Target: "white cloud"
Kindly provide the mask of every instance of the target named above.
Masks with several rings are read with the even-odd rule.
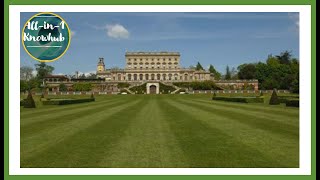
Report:
[[[84,72],[78,71],[78,75],[80,76],[80,75],[84,74],[86,77],[90,75],[90,73],[96,74],[96,71],[90,71]],[[75,75],[75,73],[72,74]]]
[[[123,26],[119,24],[116,24],[112,25],[106,25],[107,35],[112,38],[121,39],[128,39],[130,34],[128,30]]]
[[[90,75],[91,73],[96,74],[96,71],[89,71],[84,73],[86,77]]]

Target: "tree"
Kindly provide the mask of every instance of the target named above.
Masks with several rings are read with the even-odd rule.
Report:
[[[221,78],[221,73],[217,71],[216,70],[213,65],[210,64],[209,69],[208,69],[210,73],[214,74],[214,78],[218,80]]]
[[[200,63],[201,62],[198,62],[195,69],[198,70],[204,70],[204,69]]]
[[[93,79],[97,78],[96,74],[92,73],[91,73],[85,77],[88,79]]]
[[[231,73],[229,69],[229,66],[227,66],[226,69],[225,79],[228,80],[232,79],[231,78]]]
[[[51,66],[46,64],[47,63],[42,62],[38,64],[35,64],[36,69],[37,73],[37,76],[36,76],[39,81],[42,81],[43,80],[45,76],[52,74],[53,70],[54,72],[54,67]]]
[[[30,80],[33,76],[32,71],[33,73],[33,68],[28,66],[23,66],[21,67],[20,68],[20,80],[24,80],[26,81]]]
[[[67,91],[67,88],[65,84],[61,83],[59,86],[59,91],[63,92]]]
[[[25,91],[29,90],[29,88],[27,83],[28,82],[24,80],[20,80],[20,92],[27,92]]]
[[[86,78],[85,74],[81,74],[79,77],[79,79],[85,79]]]
[[[274,89],[269,102],[270,105],[276,105],[280,104],[277,94],[276,89]]]
[[[233,67],[230,73],[231,75],[231,79],[235,80],[238,79],[238,74],[235,68]]]
[[[238,66],[238,75],[240,79],[251,79],[253,78],[258,80],[260,89],[271,89],[275,88],[280,89],[286,89],[296,93],[299,88],[298,86],[299,78],[299,60],[295,58],[291,58],[290,52],[286,51],[277,56],[269,55],[265,63],[264,62],[260,62],[253,64],[242,64]]]
[[[290,62],[290,60],[292,56],[291,52],[287,51],[280,53],[280,55],[277,55],[276,58],[279,59],[280,63],[283,64],[289,64]]]
[[[74,91],[91,91],[92,87],[92,84],[90,83],[77,83],[73,84],[73,87]]]
[[[255,76],[256,72],[256,68],[254,64],[244,64],[244,66],[238,66],[238,70],[239,70],[238,74],[238,78],[241,79],[253,79],[257,78]]]

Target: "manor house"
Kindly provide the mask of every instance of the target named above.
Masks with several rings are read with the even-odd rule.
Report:
[[[126,52],[125,56],[126,64],[124,69],[106,69],[105,66],[104,59],[100,57],[97,67],[97,77],[103,78],[107,81],[126,82],[158,81],[167,82],[192,81],[196,81],[213,80],[213,75],[206,71],[202,70],[188,69],[180,67],[180,52]]]
[[[214,75],[207,71],[203,70],[197,70],[193,68],[182,68],[180,65],[180,52],[126,52],[125,57],[126,63],[124,69],[116,68],[107,68],[103,58],[99,58],[96,73],[97,78],[93,79],[82,78],[69,78],[63,75],[50,75],[44,78],[44,84],[49,92],[59,92],[59,87],[62,83],[67,87],[68,91],[73,91],[73,84],[81,82],[86,82],[92,84],[92,92],[107,93],[117,93],[120,91],[119,87],[119,83],[127,83],[130,87],[139,86],[146,83],[146,89],[145,91],[147,94],[152,93],[158,94],[160,85],[163,84],[174,87],[177,91],[179,88],[174,86],[174,82],[186,82],[210,80],[215,82],[217,86],[222,88],[243,89],[244,86],[250,85],[253,90],[258,90],[258,80],[215,80]]]

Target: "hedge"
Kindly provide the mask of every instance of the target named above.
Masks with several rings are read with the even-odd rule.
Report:
[[[79,103],[90,102],[95,101],[95,98],[85,98],[83,99],[61,99],[49,100],[47,99],[42,101],[42,104],[45,105],[60,105],[75,104]]]
[[[208,80],[204,81],[200,81],[186,82],[175,82],[172,84],[181,88],[192,88],[194,90],[222,90],[221,88],[216,85],[213,81]]]
[[[264,103],[264,98],[262,97],[224,97],[218,96],[220,97],[215,96],[211,99],[214,100],[218,100],[225,101],[234,102],[249,103]]]
[[[299,100],[299,97],[297,96],[278,96],[278,101],[281,103],[285,103],[289,100]]]
[[[295,107],[299,107],[299,99],[287,99],[286,102],[286,106]]]

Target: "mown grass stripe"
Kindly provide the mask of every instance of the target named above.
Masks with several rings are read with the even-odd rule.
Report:
[[[131,118],[124,118],[128,115],[134,115],[136,112],[135,106],[142,106],[144,102],[138,99],[133,102],[120,107],[112,108],[112,113],[108,115],[104,114],[100,119],[90,126],[80,126],[81,130],[76,132],[59,142],[57,142],[44,150],[36,156],[25,159],[21,164],[25,167],[53,167],[57,168],[76,167],[100,167],[99,164],[100,159],[103,158],[104,153],[114,146],[123,135],[126,130],[131,123]],[[127,113],[123,113],[124,110]]]
[[[215,115],[217,111],[208,111],[204,110],[196,105],[188,105],[178,101],[166,100],[172,105],[179,109],[184,111],[196,118],[198,120],[207,124],[208,126],[219,129],[228,135],[257,151],[263,154],[267,157],[272,161],[282,164],[281,168],[282,167],[299,167],[299,137],[293,138],[284,136],[280,136],[276,133],[272,133],[269,131],[254,128],[233,120],[234,118],[238,119],[242,117],[236,116],[232,116],[226,112],[223,116],[219,115]]]
[[[214,112],[216,115],[223,116],[227,115],[233,117],[239,117],[237,118],[233,118],[233,121],[239,121],[240,123],[244,123],[254,128],[258,128],[282,135],[287,137],[289,135],[294,137],[292,138],[297,138],[299,135],[299,121],[298,117],[293,120],[295,122],[288,123],[284,121],[292,118],[282,116],[278,116],[275,112],[273,115],[266,116],[263,112],[253,112],[248,110],[232,108],[228,108],[216,106],[205,104],[187,101],[182,99],[178,99],[182,104],[186,104],[209,112]]]
[[[89,105],[81,103],[79,104],[73,104],[60,106],[58,105],[47,106],[34,109],[22,108],[21,107],[22,112],[20,114],[23,118],[34,117],[38,115],[49,113],[51,114],[55,112],[60,112],[65,110],[69,110],[71,108],[76,108],[85,107]],[[111,101],[116,101],[120,98],[114,98],[106,99],[96,98],[95,104],[100,104]]]
[[[189,159],[190,167],[204,168],[213,167],[222,167],[226,168],[237,167],[278,167],[283,165],[278,162],[270,161],[265,155],[248,146],[245,145],[218,129],[204,123],[187,111],[177,108],[172,100],[166,99],[161,102],[161,107],[167,115],[167,121],[170,125],[172,129],[175,129],[174,133],[176,137],[180,142],[180,146],[184,153]]]
[[[35,134],[26,138],[21,137],[20,142],[21,147],[20,148],[21,160],[21,164],[28,163],[27,159],[33,156],[37,157],[37,154],[47,149],[49,149],[57,145],[58,143],[63,141],[71,136],[92,126],[104,120],[109,119],[109,117],[117,113],[121,113],[125,115],[124,110],[137,104],[142,100],[136,99],[134,101],[107,109],[102,111],[97,111],[94,117],[90,115],[79,117],[79,119],[75,121],[72,121],[62,124],[59,126],[46,131],[42,131],[41,133]],[[90,134],[87,135],[90,136]]]
[[[206,102],[210,102],[213,104],[222,105],[228,107],[238,108],[242,108],[248,110],[259,111],[277,113],[281,113],[285,112],[288,116],[295,117],[298,115],[299,115],[299,111],[296,110],[296,109],[289,107],[289,108],[285,106],[281,105],[272,106],[265,104],[257,104],[255,103],[249,104],[230,102],[221,102],[209,99],[208,100],[192,99],[192,101]]]
[[[101,104],[97,106],[88,106],[84,108],[71,109],[67,112],[59,113],[53,115],[49,114],[49,118],[41,116],[40,119],[38,116],[36,119],[32,119],[32,121],[27,124],[25,124],[21,125],[21,136],[25,138],[26,138],[35,134],[40,133],[62,125],[68,122],[77,120],[79,117],[88,116],[93,116],[98,112],[102,111],[105,109],[120,105],[124,103],[126,101],[118,101],[116,102]]]
[[[59,111],[54,111],[51,113],[47,113],[37,114],[33,117],[26,117],[22,116],[20,117],[24,120],[20,123],[21,126],[30,125],[34,123],[38,123],[38,122],[50,120],[69,115],[73,115],[77,116],[77,113],[85,111],[95,109],[93,108],[98,108],[111,105],[114,104],[123,103],[127,102],[124,100],[117,100],[113,101],[99,102],[81,103],[86,105],[79,107],[70,107],[67,109],[66,109]]]
[[[109,151],[107,151],[100,163],[102,167],[113,167],[128,168],[132,167],[149,168],[174,167],[188,167],[188,161],[184,156],[179,144],[175,138],[173,133],[165,119],[166,117],[159,105],[159,96],[143,96],[141,97],[144,101],[144,105],[140,107],[137,107],[137,114],[132,118],[132,122],[128,129],[124,132],[125,135],[117,142],[116,146]]]

